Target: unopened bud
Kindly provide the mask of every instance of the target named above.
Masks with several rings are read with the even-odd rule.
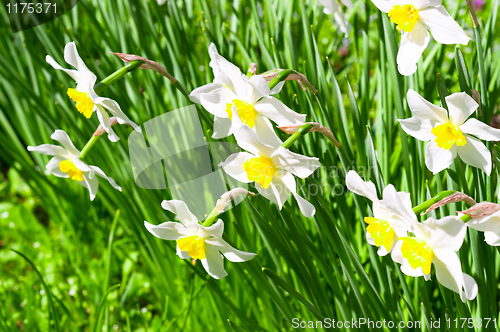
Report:
[[[321,125],[321,124],[313,122],[307,122],[307,124],[309,124],[313,125],[313,128],[308,132],[315,132],[313,131],[319,132],[328,138],[338,149],[342,146],[334,136],[330,129]],[[301,124],[297,125],[279,126],[277,128],[283,131],[288,134],[292,134],[296,132],[300,127],[304,125],[305,124]]]
[[[498,204],[493,203],[489,202],[481,202],[464,211],[460,212],[469,216],[472,218],[477,218],[486,216],[491,215],[499,211],[500,211],[500,205]]]
[[[308,80],[305,75],[302,74],[296,71],[295,71],[289,75],[285,80],[286,81],[293,80],[297,81],[304,91],[307,87],[308,88],[314,93],[312,94],[316,94],[318,91]],[[261,74],[259,75],[263,77],[264,77],[267,82],[269,82],[277,76],[283,69],[274,69]]]
[[[471,206],[476,205],[476,203],[474,199],[473,199],[469,196],[463,193],[459,192],[455,192],[436,203],[434,204],[421,215],[423,215],[427,214],[429,212],[447,204],[461,202],[465,202],[469,205]]]
[[[137,55],[120,53],[110,52],[113,54],[119,57],[125,62],[129,62],[139,60],[146,62],[138,68],[143,69],[150,69],[155,71],[168,78],[172,83],[176,83],[177,79],[170,74],[168,72],[165,68],[156,62],[147,59]]]
[[[246,75],[252,76],[250,75],[255,75],[257,72],[257,64],[255,63],[251,63],[248,70],[248,74]]]
[[[217,201],[215,209],[217,210],[219,214],[224,212],[224,210],[229,204],[232,201],[238,196],[244,194],[252,197],[256,195],[255,194],[243,188],[235,188],[223,194],[219,200]]]

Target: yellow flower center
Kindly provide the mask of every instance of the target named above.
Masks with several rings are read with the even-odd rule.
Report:
[[[395,237],[395,233],[393,229],[389,223],[384,220],[378,219],[371,217],[365,217],[364,220],[368,225],[366,229],[369,234],[374,241],[377,247],[382,246],[388,251],[390,251],[393,242]]]
[[[181,238],[176,241],[180,250],[183,251],[187,251],[188,255],[195,259],[203,259],[206,257],[205,250],[205,239],[201,238],[196,235]]]
[[[419,19],[419,14],[417,9],[412,5],[409,4],[405,5],[396,5],[389,11],[388,15],[393,23],[397,24],[397,30],[401,31],[412,32],[416,23]]]
[[[431,270],[431,265],[434,254],[433,250],[429,247],[425,241],[420,239],[409,237],[399,238],[403,241],[401,248],[402,256],[407,259],[411,267],[415,269],[422,267],[423,272],[426,274],[430,274]]]
[[[260,184],[261,188],[268,188],[272,180],[275,173],[276,173],[276,169],[271,159],[266,157],[249,158],[242,166],[247,175],[249,181],[254,181]]]
[[[462,132],[459,128],[452,124],[448,122],[435,127],[430,132],[436,136],[435,142],[439,147],[448,150],[455,144],[458,146],[462,146],[466,144],[466,139]]]
[[[90,94],[81,92],[75,89],[69,88],[67,92],[68,96],[76,103],[77,110],[81,113],[87,118],[90,118],[93,112],[94,107],[94,103],[89,96],[89,95]]]
[[[83,171],[79,170],[74,164],[72,161],[68,160],[64,160],[59,163],[59,167],[62,172],[67,173],[70,179],[78,181],[83,181]]]
[[[227,103],[226,104],[227,107],[226,110],[230,119],[232,120],[232,110],[231,108],[234,103],[237,110],[239,116],[242,122],[246,124],[252,129],[255,125],[255,119],[257,112],[252,104],[247,103],[247,102],[236,99],[234,99],[233,104]]]

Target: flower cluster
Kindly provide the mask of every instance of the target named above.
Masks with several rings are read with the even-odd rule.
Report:
[[[382,256],[390,253],[393,260],[401,265],[401,271],[406,275],[416,277],[423,276],[428,281],[431,277],[431,270],[434,265],[437,280],[445,287],[459,294],[462,300],[471,300],[476,297],[478,289],[476,282],[471,276],[462,272],[461,263],[457,254],[465,238],[467,226],[458,216],[450,216],[440,219],[428,218],[422,223],[418,221],[411,204],[410,195],[404,192],[399,192],[391,185],[386,186],[383,191],[383,200],[378,199],[375,185],[370,181],[365,182],[355,171],[350,171],[346,177],[346,185],[352,192],[366,197],[373,202],[373,217],[365,217],[364,220],[368,225],[366,229],[366,236],[369,243],[378,247],[378,254]],[[482,219],[478,224],[485,223]]]
[[[99,128],[81,153],[75,146],[67,133],[62,130],[57,130],[52,134],[51,138],[59,142],[62,146],[44,144],[35,147],[29,146],[27,150],[53,156],[45,168],[53,175],[74,180],[89,190],[91,200],[94,200],[97,193],[99,183],[95,175],[105,178],[116,189],[121,191],[121,187],[117,185],[113,179],[109,177],[97,166],[90,166],[81,160],[85,157],[85,150],[90,148],[102,131],[107,132],[110,142],[115,142],[120,139],[113,130],[112,125],[116,123],[125,124],[137,129],[137,125],[124,114],[117,102],[112,99],[98,96],[95,91],[97,77],[87,67],[79,55],[74,41],[65,45],[64,54],[65,61],[76,69],[63,69],[51,56],[47,55],[46,60],[53,68],[63,71],[76,81],[76,88],[68,88],[67,95],[75,102],[76,108],[88,120],[95,112],[100,122]]]
[[[222,138],[233,134],[239,147],[249,152],[242,152],[231,155],[227,160],[220,165],[228,175],[239,181],[246,183],[253,182],[258,192],[271,201],[278,204],[280,210],[291,192],[304,216],[311,217],[316,213],[313,205],[297,194],[294,174],[300,178],[305,178],[312,174],[320,165],[317,158],[306,157],[292,152],[282,146],[282,142],[273,129],[271,120],[281,127],[296,126],[304,125],[305,115],[294,112],[279,100],[271,96],[279,92],[283,86],[284,81],[271,90],[264,76],[258,75],[253,75],[249,77],[241,72],[239,68],[218,54],[215,44],[211,44],[209,48],[210,62],[214,75],[214,82],[195,89],[190,95],[191,100],[196,103],[200,103],[207,111],[214,115],[213,138]]]

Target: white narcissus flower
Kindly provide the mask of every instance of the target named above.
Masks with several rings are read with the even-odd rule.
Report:
[[[110,124],[110,117],[106,110],[108,110],[117,120],[118,124],[127,124],[136,129],[137,125],[129,119],[122,111],[116,101],[108,98],[100,97],[95,93],[94,88],[97,78],[87,67],[83,61],[79,56],[74,41],[65,45],[64,54],[64,58],[67,63],[76,68],[76,70],[63,68],[49,55],[46,56],[46,61],[54,68],[65,72],[74,79],[77,85],[75,89],[69,88],[67,92],[68,96],[76,103],[77,110],[89,119],[94,112],[96,112],[100,123],[108,134],[110,141],[115,142],[120,139],[113,130]]]
[[[277,125],[282,126],[298,124],[303,124],[305,120],[305,115],[299,114],[290,109],[280,101],[270,95],[279,91],[285,82],[281,82],[272,92],[265,79],[259,75],[254,75],[250,78],[243,74],[240,69],[218,54],[215,44],[210,44],[209,51],[211,59],[210,65],[214,73],[214,82],[193,90],[190,95],[190,99],[195,103],[200,103],[209,112],[214,115],[214,132],[212,137],[218,139],[226,137],[233,134],[231,122],[233,118],[232,106],[235,106],[242,121],[256,132],[259,137],[264,143],[273,145],[281,143],[274,130],[270,120],[274,121]]]
[[[46,144],[35,146],[27,146],[28,151],[36,152],[48,155],[54,156],[45,167],[53,175],[63,178],[69,178],[76,181],[89,190],[91,200],[94,199],[98,190],[99,182],[95,175],[105,178],[114,188],[120,191],[123,190],[115,182],[112,178],[107,176],[99,167],[85,164],[80,158],[80,151],[76,149],[66,132],[62,130],[56,130],[51,136],[52,139],[58,141],[62,146]]]
[[[433,263],[434,265],[437,280],[445,287],[459,294],[462,301],[475,299],[478,289],[476,282],[471,276],[462,272],[461,262],[456,252],[459,250],[463,243],[466,232],[466,225],[462,222],[458,216],[449,216],[438,220],[430,218],[421,223],[414,222],[410,231],[416,236],[400,238],[392,252],[392,256],[393,260],[401,264],[401,271],[407,275],[415,277],[424,276],[425,280],[430,280],[431,269]]]
[[[205,227],[199,224],[197,218],[191,213],[186,205],[183,201],[175,200],[168,201],[164,200],[161,205],[166,210],[170,211],[175,214],[180,222],[165,222],[156,226],[144,221],[145,226],[152,235],[165,240],[173,240],[177,242],[177,255],[183,259],[199,259],[209,275],[217,279],[221,279],[228,275],[224,268],[223,258],[225,257],[232,262],[244,262],[252,259],[257,254],[240,251],[230,246],[222,237],[224,226],[223,221],[219,219],[216,223],[208,227]]]
[[[397,192],[393,185],[387,185],[383,192],[383,200],[378,199],[375,185],[370,181],[363,181],[357,172],[350,170],[346,176],[346,184],[349,190],[358,195],[364,196],[373,202],[372,209],[373,213],[373,217],[365,217],[364,220],[368,225],[366,234],[367,240],[370,244],[378,247],[378,255],[384,256],[392,251],[399,238],[408,236],[407,232],[413,222],[417,222],[416,216],[412,209],[412,205],[409,193],[403,192]],[[390,212],[387,208],[387,204],[393,207],[392,211],[396,211],[398,213]]]
[[[431,104],[416,92],[410,89],[407,95],[408,104],[414,116],[408,119],[398,120],[406,133],[422,141],[428,141],[425,152],[425,161],[428,168],[435,174],[449,167],[458,154],[465,163],[483,170],[489,175],[491,171],[491,153],[479,139],[490,141],[500,141],[500,130],[493,128],[474,118],[468,119],[476,110],[479,106],[475,100],[465,93],[455,93],[445,98],[449,110]]]
[[[435,40],[442,44],[460,44],[467,45],[470,39],[464,31],[441,4],[442,0],[372,0],[375,6],[381,11],[388,14],[392,22],[397,24],[397,29],[402,32],[401,45],[398,52],[397,59],[398,69],[401,74],[407,76],[413,74],[417,69],[417,64],[423,52],[427,46],[430,40],[429,30]]]
[[[255,132],[252,131],[248,125],[242,123],[238,116],[239,113],[233,108],[233,123],[234,135],[239,146],[249,152],[241,152],[230,155],[226,160],[220,164],[226,173],[237,180],[246,183],[255,182],[255,186],[259,193],[274,203],[278,204],[280,210],[288,198],[290,191],[295,198],[303,215],[307,217],[312,217],[315,212],[314,206],[306,200],[297,194],[294,174],[300,178],[305,178],[312,174],[317,168],[321,166],[317,158],[308,157],[294,153],[285,148],[280,145],[274,146],[268,145],[261,141]]]
[[[344,33],[346,38],[347,37],[352,27],[351,26],[345,17],[344,13],[338,0],[318,0],[318,4],[322,5],[324,8],[323,12],[326,14],[333,14],[335,20],[339,27],[340,31]],[[342,0],[342,2],[345,6],[349,8],[354,8],[353,3],[349,0]]]

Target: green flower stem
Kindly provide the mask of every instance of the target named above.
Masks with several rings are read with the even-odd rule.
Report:
[[[287,149],[288,149],[300,138],[309,132],[314,126],[311,124],[305,124],[300,127],[299,127],[297,131],[288,138],[281,146],[282,146]]]
[[[219,213],[217,209],[218,208],[214,208],[205,221],[202,225],[204,227],[208,227],[215,223],[217,221]]]
[[[100,136],[92,136],[85,146],[84,147],[81,152],[80,155],[79,159],[82,160],[90,150],[93,146],[97,140]]]
[[[98,94],[128,73],[139,68],[139,67],[145,63],[144,61],[140,60],[130,61],[127,65],[116,71],[104,79],[94,87],[94,90],[96,94]]]
[[[279,83],[285,80],[289,77],[288,76],[294,73],[295,73],[295,71],[291,69],[285,69],[277,74],[269,83],[269,86],[270,90],[274,89]]]
[[[417,215],[425,211],[429,208],[434,204],[451,195],[455,193],[457,191],[451,190],[447,190],[439,193],[430,199],[421,204],[414,207],[413,210]]]

